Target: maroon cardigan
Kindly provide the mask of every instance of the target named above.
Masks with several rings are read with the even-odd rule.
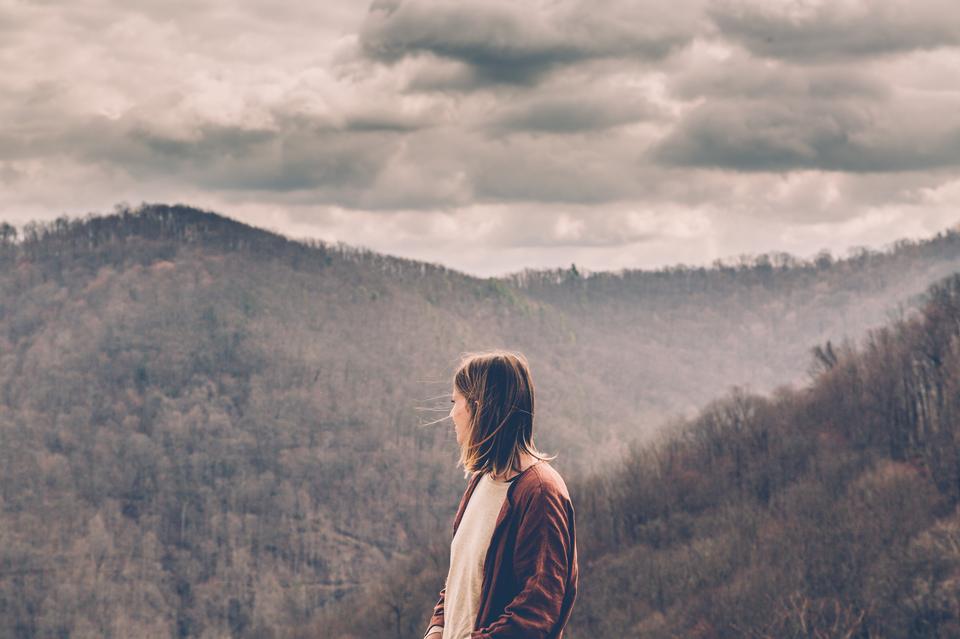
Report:
[[[470,639],[561,639],[577,594],[578,572],[574,509],[562,476],[545,461],[538,461],[523,471],[512,482],[494,528],[485,560],[479,610]],[[474,472],[460,502],[453,527],[455,534],[471,495],[482,475]],[[445,586],[441,591],[428,626],[444,626]]]

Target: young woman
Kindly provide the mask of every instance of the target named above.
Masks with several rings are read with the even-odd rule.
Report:
[[[548,462],[555,457],[538,452],[533,442],[534,390],[528,364],[523,354],[500,350],[466,355],[454,373],[450,412],[460,450],[460,461],[469,480],[454,520],[449,571],[424,639],[560,639],[576,598],[578,578],[574,509],[562,477]]]

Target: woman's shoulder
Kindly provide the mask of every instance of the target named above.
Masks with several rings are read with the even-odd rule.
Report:
[[[566,484],[561,475],[548,461],[540,461],[529,468],[527,472],[523,473],[516,481],[515,496],[518,501],[524,499],[532,499],[541,496],[558,498],[568,502],[570,498]]]

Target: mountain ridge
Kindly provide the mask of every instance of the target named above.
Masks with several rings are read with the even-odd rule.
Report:
[[[0,529],[6,537],[0,563],[36,575],[17,587],[0,585],[4,627],[20,624],[38,637],[78,628],[96,636],[220,635],[263,637],[308,626],[323,604],[342,597],[380,574],[382,558],[406,557],[441,540],[463,488],[448,421],[449,376],[461,352],[499,347],[525,351],[537,381],[537,445],[560,456],[553,464],[573,482],[602,472],[630,455],[632,447],[679,426],[681,418],[738,385],[764,390],[805,378],[813,345],[857,337],[926,286],[926,278],[959,267],[950,243],[896,262],[864,262],[870,270],[822,268],[797,279],[791,287],[733,269],[716,271],[706,288],[696,274],[647,274],[618,287],[616,278],[574,275],[575,267],[528,278],[525,287],[346,246],[317,248],[226,221],[220,231],[183,233],[182,220],[165,214],[151,222],[131,216],[34,226],[24,242],[0,244]]]
[[[945,249],[960,250],[960,223],[951,226],[926,239],[916,240],[898,239],[877,250],[862,245],[850,248],[846,257],[835,257],[825,249],[806,259],[781,251],[746,254],[715,259],[710,266],[697,266],[680,263],[666,264],[656,268],[624,268],[612,270],[593,270],[580,266],[548,268],[527,268],[497,276],[478,276],[435,262],[402,257],[339,241],[331,242],[320,239],[291,239],[281,232],[252,225],[213,211],[182,204],[143,203],[138,207],[117,205],[113,214],[89,213],[85,216],[72,218],[65,215],[48,222],[28,222],[18,230],[9,224],[10,234],[0,244],[10,246],[82,239],[90,240],[105,233],[112,239],[118,239],[115,234],[122,228],[122,236],[180,240],[186,243],[201,239],[217,239],[227,243],[247,241],[262,249],[297,246],[321,252],[352,253],[376,257],[381,263],[406,265],[421,269],[434,269],[476,280],[498,280],[523,286],[531,276],[548,281],[552,276],[557,284],[569,281],[578,281],[588,286],[594,281],[612,277],[629,280],[637,277],[654,276],[662,278],[751,273],[761,277],[782,274],[789,271],[814,272],[830,267],[839,268],[862,265],[871,261],[893,259],[906,253],[925,254]],[[247,246],[240,242],[231,247],[242,251]]]

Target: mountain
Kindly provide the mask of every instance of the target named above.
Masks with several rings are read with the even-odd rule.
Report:
[[[580,576],[578,598],[564,637],[675,639],[857,637],[938,638],[960,635],[960,273],[931,285],[920,308],[889,325],[873,329],[856,345],[820,348],[813,380],[800,389],[780,388],[772,397],[735,390],[705,405],[695,417],[633,449],[624,462],[602,474],[567,482],[576,511]],[[450,530],[399,562],[363,588],[322,609],[317,619],[291,636],[300,638],[418,637],[426,627],[449,565]]]
[[[445,418],[452,370],[460,352],[495,347],[517,348],[530,357],[538,391],[537,443],[543,450],[561,453],[554,463],[570,480],[587,480],[631,457],[633,449],[736,385],[766,391],[808,378],[811,348],[830,338],[838,344],[920,304],[925,287],[960,264],[960,235],[951,230],[927,241],[900,243],[887,252],[861,251],[843,261],[822,255],[809,263],[782,256],[761,256],[730,265],[592,274],[570,269],[527,271],[503,278],[476,278],[443,267],[322,242],[298,242],[187,206],[146,205],[114,213],[0,229],[0,569],[0,627],[14,628],[13,636],[276,636],[311,625],[322,605],[354,592],[394,561],[410,561],[415,549],[440,547],[463,487],[451,424]]]

